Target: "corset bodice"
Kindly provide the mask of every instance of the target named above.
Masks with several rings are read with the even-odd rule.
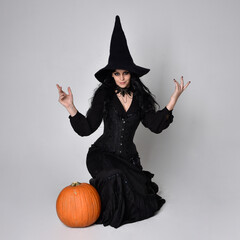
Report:
[[[113,152],[124,157],[128,158],[137,154],[136,146],[133,141],[136,130],[140,122],[140,112],[138,108],[131,106],[136,104],[134,98],[127,112],[123,111],[123,107],[117,104],[121,104],[117,97],[113,95],[113,101],[109,104],[108,108],[103,117],[104,126],[104,130],[102,135],[95,141],[94,145],[102,147],[109,152]],[[119,103],[116,102],[119,101]]]

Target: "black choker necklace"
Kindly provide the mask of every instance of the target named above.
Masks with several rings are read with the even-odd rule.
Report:
[[[131,96],[131,92],[133,92],[133,90],[131,86],[127,88],[128,87],[122,88],[117,85],[116,84],[115,91],[116,89],[116,93],[120,93],[123,97],[125,94],[129,94],[127,95]]]

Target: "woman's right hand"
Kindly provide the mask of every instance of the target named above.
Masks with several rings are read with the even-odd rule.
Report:
[[[58,100],[67,110],[72,117],[76,115],[77,111],[77,110],[74,105],[73,102],[73,97],[70,87],[68,87],[68,93],[70,94],[66,94],[62,89],[62,87],[57,84],[55,85],[57,86],[59,93],[59,100]]]
[[[62,89],[62,87],[57,84],[56,85],[58,89],[59,94],[59,98],[58,101],[66,108],[68,108],[73,105],[73,97],[70,87],[68,87],[68,93],[70,94],[66,94]]]

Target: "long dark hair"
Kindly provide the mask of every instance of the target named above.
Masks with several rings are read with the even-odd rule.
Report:
[[[146,112],[152,110],[156,111],[157,107],[160,108],[159,104],[156,102],[155,97],[148,88],[148,87],[145,86],[137,75],[133,73],[129,73],[131,74],[131,78],[130,83],[133,90],[134,97],[135,96],[138,100],[139,106],[143,112]],[[100,88],[106,88],[107,90],[106,105],[111,99],[111,97],[114,93],[114,89],[115,91],[116,84],[113,77],[112,76],[112,72],[115,72],[113,71],[109,71],[109,73],[106,77],[103,83],[99,85],[98,86],[95,90],[95,94]]]
[[[155,112],[157,105],[159,109],[160,107],[158,103],[157,103],[155,99],[155,95],[152,94],[148,87],[143,84],[139,77],[133,74],[131,74],[131,79],[130,84],[131,84],[135,94],[138,99],[140,108],[144,111],[142,112],[146,112],[150,110],[154,110]]]

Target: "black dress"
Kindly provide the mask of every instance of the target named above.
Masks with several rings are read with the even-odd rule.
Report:
[[[86,117],[79,112],[73,117],[69,116],[70,122],[75,132],[82,136],[87,136],[94,132],[104,119],[104,133],[90,146],[87,156],[87,167],[92,177],[89,182],[97,189],[101,199],[101,213],[99,218],[96,223],[100,223],[105,226],[110,225],[116,228],[124,224],[141,220],[151,217],[165,203],[164,199],[157,195],[158,189],[157,184],[151,181],[153,174],[142,169],[139,156],[133,140],[135,132],[140,122],[154,133],[159,133],[164,129],[168,127],[173,120],[172,112],[165,108],[156,112],[152,110],[144,113],[142,113],[138,104],[137,96],[133,96],[131,107],[126,111],[115,93],[109,94],[106,88],[102,85],[97,90],[94,95],[91,106],[87,112]],[[106,97],[112,99],[106,103]]]

